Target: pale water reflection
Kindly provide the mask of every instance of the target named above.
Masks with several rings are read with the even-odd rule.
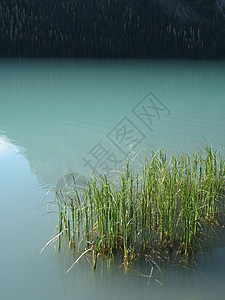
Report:
[[[19,151],[19,150],[13,143],[8,140],[6,136],[2,135],[4,136],[0,136],[0,157],[6,156],[12,153],[18,153]]]
[[[75,259],[70,255],[63,255],[55,252],[53,247],[49,248],[40,256],[39,251],[54,233],[58,213],[50,213],[53,207],[44,206],[37,210],[49,188],[59,182],[63,175],[70,171],[81,174],[83,179],[88,177],[92,166],[99,172],[112,168],[116,162],[123,163],[125,157],[136,153],[137,149],[148,147],[166,147],[170,153],[189,150],[194,146],[200,146],[204,139],[210,141],[217,148],[221,148],[225,153],[225,84],[225,62],[198,62],[135,60],[131,61],[89,60],[0,60],[0,228],[1,240],[0,255],[1,259],[0,278],[0,299],[106,299],[197,299],[223,299],[225,291],[225,250],[223,242],[219,243],[213,251],[207,253],[205,258],[197,261],[196,272],[173,266],[164,266],[162,274],[154,268],[154,276],[163,283],[163,288],[155,281],[139,275],[149,275],[151,268],[140,262],[126,274],[116,263],[110,268],[100,264],[95,272],[91,271],[88,262],[84,259],[66,275],[66,271]],[[145,98],[150,92],[155,96],[145,105]],[[136,109],[149,109],[155,105],[158,110],[145,111]],[[141,119],[139,112],[149,120],[146,127],[146,119]],[[130,135],[120,135],[125,129]],[[47,201],[53,200],[50,194]]]

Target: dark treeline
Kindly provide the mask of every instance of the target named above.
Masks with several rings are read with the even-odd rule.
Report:
[[[225,19],[222,13],[215,9],[215,0],[183,0],[178,2],[188,6],[196,17],[191,20],[178,18],[166,12],[158,0],[0,0],[0,57],[7,57],[127,57],[174,58],[208,58],[213,59],[225,58]]]

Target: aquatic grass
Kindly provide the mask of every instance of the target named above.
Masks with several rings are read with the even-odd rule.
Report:
[[[150,153],[142,162],[142,170],[133,171],[128,160],[125,169],[118,173],[115,179],[110,181],[105,175],[101,176],[92,175],[89,180],[87,188],[82,190],[77,189],[75,182],[70,195],[70,202],[64,200],[63,195],[60,191],[56,191],[56,198],[59,208],[59,220],[58,229],[68,235],[74,246],[84,245],[84,251],[91,248],[93,255],[93,267],[95,269],[98,255],[111,258],[118,255],[122,255],[124,264],[127,265],[137,256],[156,251],[169,253],[172,257],[185,257],[196,252],[199,248],[208,228],[214,226],[224,204],[225,176],[225,162],[221,151],[215,151],[210,147],[206,146],[202,151],[195,150],[192,154],[182,153],[177,156],[173,155],[169,157],[166,151],[162,150]],[[63,236],[59,235],[59,248]]]

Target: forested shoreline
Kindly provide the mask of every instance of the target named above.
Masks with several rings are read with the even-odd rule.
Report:
[[[215,0],[201,0],[197,1],[187,0],[179,1],[195,14],[195,18],[182,20],[166,12],[160,1],[152,0],[37,0],[0,0],[0,57],[50,57],[55,58],[59,57],[96,58],[101,57],[106,58],[182,58],[225,59],[225,18],[222,12],[215,8]]]

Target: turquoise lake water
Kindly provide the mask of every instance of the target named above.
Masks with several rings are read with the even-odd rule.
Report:
[[[40,255],[40,250],[57,231],[57,207],[45,204],[53,199],[51,192],[42,204],[46,193],[51,186],[60,184],[63,175],[71,171],[87,178],[92,170],[101,174],[123,166],[125,159],[133,157],[139,149],[164,147],[171,153],[178,153],[199,147],[206,141],[225,152],[225,62],[140,60],[37,60],[1,59],[0,64],[0,226],[1,241],[0,300],[42,299],[122,299],[224,299],[225,289],[225,237],[222,233],[213,250],[207,252],[204,258],[199,258],[193,271],[173,266],[164,266],[161,274],[154,268],[154,275],[164,286],[141,275],[150,275],[151,267],[140,263],[127,273],[115,263],[110,269],[104,264],[99,264],[95,272],[91,271],[90,267],[86,259],[81,260],[68,274],[65,273],[75,259],[67,251],[59,253],[55,251],[53,246],[49,247]]]

